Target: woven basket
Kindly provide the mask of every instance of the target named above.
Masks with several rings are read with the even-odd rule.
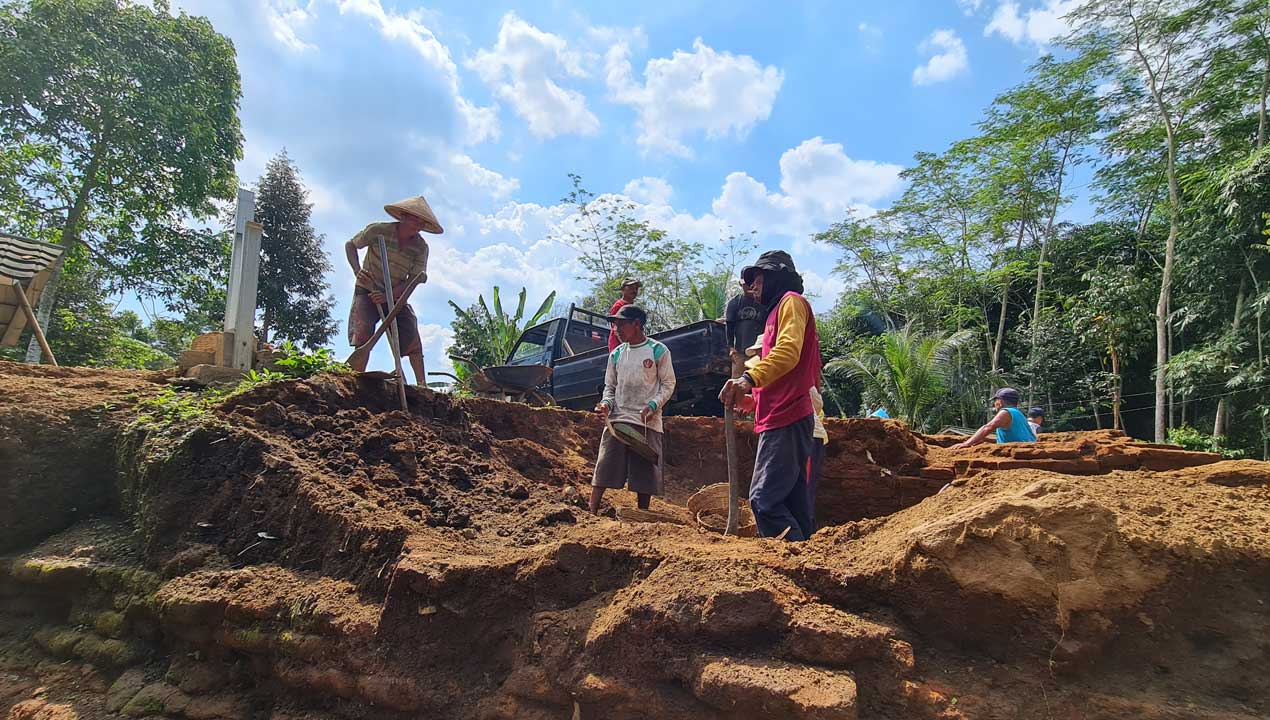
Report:
[[[725,532],[727,520],[727,510],[705,509],[696,514],[697,523],[703,529],[721,534]],[[738,523],[737,536],[744,537],[755,537],[757,533],[755,519],[748,506],[742,504],[740,508],[740,517]]]
[[[701,528],[714,532],[724,533],[726,526],[728,506],[729,487],[727,483],[717,483],[703,488],[688,499],[687,506]],[[756,536],[756,522],[745,498],[738,498],[740,515],[737,535],[751,537]]]
[[[688,509],[695,515],[704,509],[721,509],[726,513],[729,491],[729,483],[717,483],[704,487],[692,495],[687,502]],[[744,498],[740,502],[745,503]]]

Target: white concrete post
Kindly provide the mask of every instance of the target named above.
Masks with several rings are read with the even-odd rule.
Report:
[[[260,243],[263,229],[260,224],[254,222],[254,192],[239,188],[235,216],[234,238],[225,316],[224,332],[233,336],[232,351],[224,359],[225,365],[246,371],[252,368],[254,356],[254,327],[260,259]]]

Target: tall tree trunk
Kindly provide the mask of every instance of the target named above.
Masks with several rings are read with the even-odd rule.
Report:
[[[78,192],[62,229],[61,238],[62,251],[54,262],[50,269],[50,277],[41,294],[36,313],[37,320],[41,327],[47,331],[50,325],[50,320],[62,279],[62,272],[66,259],[76,248],[79,243],[83,218],[86,211],[90,195],[97,183],[97,175],[104,146],[104,140],[100,139],[93,145],[93,155],[87,167]],[[43,353],[34,335],[29,342],[24,362],[36,365],[42,361]]]
[[[1168,427],[1171,431],[1175,426],[1175,386],[1171,377],[1168,383]],[[1174,334],[1171,322],[1168,329],[1168,346],[1167,350],[1170,357],[1174,357]]]
[[[1072,146],[1068,144],[1064,148],[1057,171],[1057,179],[1054,198],[1044,232],[1043,232],[1037,266],[1037,275],[1035,287],[1032,320],[1032,328],[1029,358],[1034,363],[1037,356],[1041,307],[1041,300],[1044,288],[1044,269],[1049,241],[1053,230],[1059,205],[1065,176],[1065,167]],[[1033,405],[1034,380],[1029,378],[1029,406]],[[1035,376],[1035,368],[1031,377]]]
[[[1008,277],[1003,281],[1001,292],[1000,303],[1000,311],[995,340],[992,351],[992,371],[998,371],[1001,366],[1000,360],[1002,352],[1008,306],[1008,296],[1010,281]],[[1026,223],[1021,219],[1015,248],[1017,252],[1021,247],[1026,227]],[[1026,204],[1024,208],[1026,214]]]
[[[1240,284],[1235,303],[1234,315],[1231,326],[1231,336],[1237,336],[1240,327],[1242,314],[1245,302],[1248,279],[1247,275],[1242,275]],[[1226,434],[1226,421],[1229,410],[1226,396],[1220,396],[1218,402],[1215,414],[1212,436],[1222,436]]]
[[[1166,249],[1156,313],[1156,354],[1154,439],[1158,444],[1166,441],[1166,378],[1165,367],[1168,360],[1167,338],[1169,321],[1168,310],[1170,303],[1172,278],[1180,218],[1180,193],[1176,171],[1176,138],[1172,126],[1166,119],[1165,125],[1167,133],[1167,175],[1170,205],[1170,228],[1166,243]]]
[[[1113,429],[1118,430],[1122,430],[1121,413],[1121,380],[1119,354],[1115,348],[1111,347],[1109,350],[1112,364],[1113,384],[1112,412],[1113,416]]]

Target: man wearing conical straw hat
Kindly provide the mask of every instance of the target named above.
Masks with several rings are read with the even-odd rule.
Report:
[[[347,260],[356,275],[355,289],[348,324],[348,338],[352,347],[359,347],[369,341],[381,316],[388,313],[391,307],[416,276],[421,276],[419,282],[426,282],[429,248],[420,231],[441,235],[443,229],[426,200],[421,195],[385,205],[384,209],[396,221],[371,223],[345,244]],[[400,355],[408,358],[418,385],[426,385],[421,344],[416,316],[408,304],[396,317]],[[383,279],[383,270],[377,239],[381,235],[385,242],[394,298],[388,298]],[[359,261],[359,249],[367,249],[364,262]],[[354,370],[364,371],[366,362],[364,358]]]

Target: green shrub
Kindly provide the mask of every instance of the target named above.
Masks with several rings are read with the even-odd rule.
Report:
[[[1178,445],[1184,449],[1192,451],[1217,453],[1229,459],[1235,459],[1242,458],[1245,454],[1243,450],[1226,447],[1226,438],[1222,436],[1214,436],[1203,432],[1189,425],[1183,425],[1168,430],[1167,440],[1169,444]]]
[[[322,348],[310,353],[303,352],[297,348],[289,341],[285,341],[282,345],[281,349],[284,355],[281,359],[275,361],[274,365],[278,367],[281,375],[288,378],[305,379],[321,372],[352,372],[351,368],[343,362],[336,360],[333,351],[327,348]]]

